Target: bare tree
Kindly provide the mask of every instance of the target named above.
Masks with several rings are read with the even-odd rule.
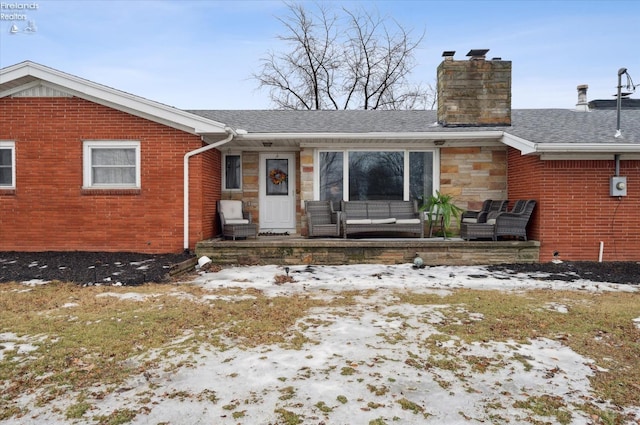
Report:
[[[435,90],[430,86],[411,85],[408,78],[414,66],[414,53],[423,37],[413,42],[410,32],[394,21],[393,32],[388,28],[385,21],[376,14],[360,9],[357,13],[342,9],[343,17],[334,14],[323,4],[317,4],[317,14],[310,13],[302,4],[288,3],[289,16],[279,19],[284,26],[286,34],[277,37],[290,47],[289,53],[278,53],[270,52],[263,58],[261,72],[252,76],[259,81],[260,88],[268,88],[272,102],[281,109],[432,109],[435,102]]]

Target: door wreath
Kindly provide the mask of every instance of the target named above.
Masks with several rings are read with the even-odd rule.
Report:
[[[274,185],[278,185],[286,181],[287,179],[287,175],[283,170],[279,169],[272,169],[269,174],[271,180]]]

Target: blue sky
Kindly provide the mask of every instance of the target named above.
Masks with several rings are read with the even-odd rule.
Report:
[[[279,1],[143,1],[2,0],[4,17],[0,21],[0,68],[26,60],[31,60],[95,82],[183,109],[263,109],[271,107],[267,92],[259,90],[251,74],[260,70],[260,59],[270,50],[284,50],[275,37],[284,31],[278,19],[287,13],[286,5]],[[465,59],[469,49],[490,49],[488,56],[513,61],[512,108],[574,108],[577,101],[576,85],[589,84],[588,99],[611,99],[616,90],[618,69],[625,67],[636,83],[640,83],[640,2],[635,0],[617,1],[391,1],[329,1],[332,6],[376,8],[380,14],[394,19],[417,35],[426,32],[415,58],[417,65],[412,74],[413,82],[435,85],[436,70],[444,50],[456,50],[456,59]],[[37,5],[35,10],[8,9],[6,4]],[[30,20],[38,30],[31,33],[25,31]],[[25,19],[6,19],[11,14],[24,15]],[[20,32],[11,35],[10,28],[15,24]]]

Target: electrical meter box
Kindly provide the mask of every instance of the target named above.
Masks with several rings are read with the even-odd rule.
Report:
[[[613,176],[615,177],[611,177],[610,184],[610,196],[627,196],[627,178],[625,177]]]

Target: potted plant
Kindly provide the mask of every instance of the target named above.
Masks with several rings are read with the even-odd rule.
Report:
[[[452,216],[458,219],[464,210],[453,203],[453,197],[450,195],[443,194],[436,190],[436,195],[432,195],[426,198],[425,202],[421,208],[422,211],[426,211],[430,226],[432,226],[434,220],[438,220],[443,233],[443,237],[446,239],[447,235],[447,231],[451,223]]]

